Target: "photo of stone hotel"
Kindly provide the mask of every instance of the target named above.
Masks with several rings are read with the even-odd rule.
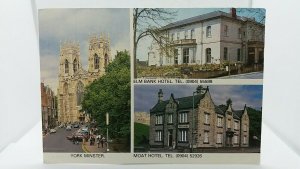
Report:
[[[258,115],[261,115],[261,110],[256,110],[247,106],[245,102],[240,109],[233,108],[233,102],[230,98],[226,100],[226,104],[216,105],[210,93],[211,90],[209,86],[206,87],[198,86],[191,96],[183,97],[175,97],[176,94],[171,93],[167,100],[163,100],[164,92],[161,88],[157,92],[157,101],[149,111],[150,116],[149,131],[149,150],[154,151],[192,152],[232,152],[259,152],[259,148],[250,148],[257,146],[259,141],[260,135],[248,132],[255,130],[260,130],[261,124],[261,119],[254,118]],[[258,125],[258,128],[254,129],[252,125]],[[136,151],[140,151],[138,145]],[[249,143],[251,140],[251,146]]]

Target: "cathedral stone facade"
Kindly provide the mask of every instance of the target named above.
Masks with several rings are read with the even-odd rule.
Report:
[[[85,87],[96,79],[104,75],[106,66],[113,60],[110,53],[110,44],[109,37],[102,34],[100,35],[94,35],[89,37],[88,62],[88,70],[84,70],[80,58],[80,47],[79,42],[65,42],[61,43],[60,48],[59,73],[58,92],[57,90],[58,100],[58,121],[61,123],[68,123],[89,121],[89,119],[85,112],[81,112],[81,102],[83,98],[83,93]]]

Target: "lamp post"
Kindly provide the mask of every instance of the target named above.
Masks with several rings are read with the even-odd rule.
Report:
[[[109,152],[109,148],[108,141],[109,140],[108,137],[108,133],[109,119],[109,114],[107,111],[106,116],[106,121],[107,133],[106,133],[107,135],[106,139],[108,140],[106,140],[107,152]]]

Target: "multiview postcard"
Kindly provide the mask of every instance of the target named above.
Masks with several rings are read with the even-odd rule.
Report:
[[[41,107],[44,163],[111,163],[115,164],[138,163],[235,164],[258,164],[260,160],[263,86],[265,10],[260,8],[101,8],[39,9],[39,32],[41,79]]]

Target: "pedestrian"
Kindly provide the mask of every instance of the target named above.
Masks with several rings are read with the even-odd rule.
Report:
[[[103,149],[104,142],[104,138],[105,137],[101,138],[101,146]]]
[[[74,145],[75,143],[75,135],[73,134],[72,137],[72,141]]]

